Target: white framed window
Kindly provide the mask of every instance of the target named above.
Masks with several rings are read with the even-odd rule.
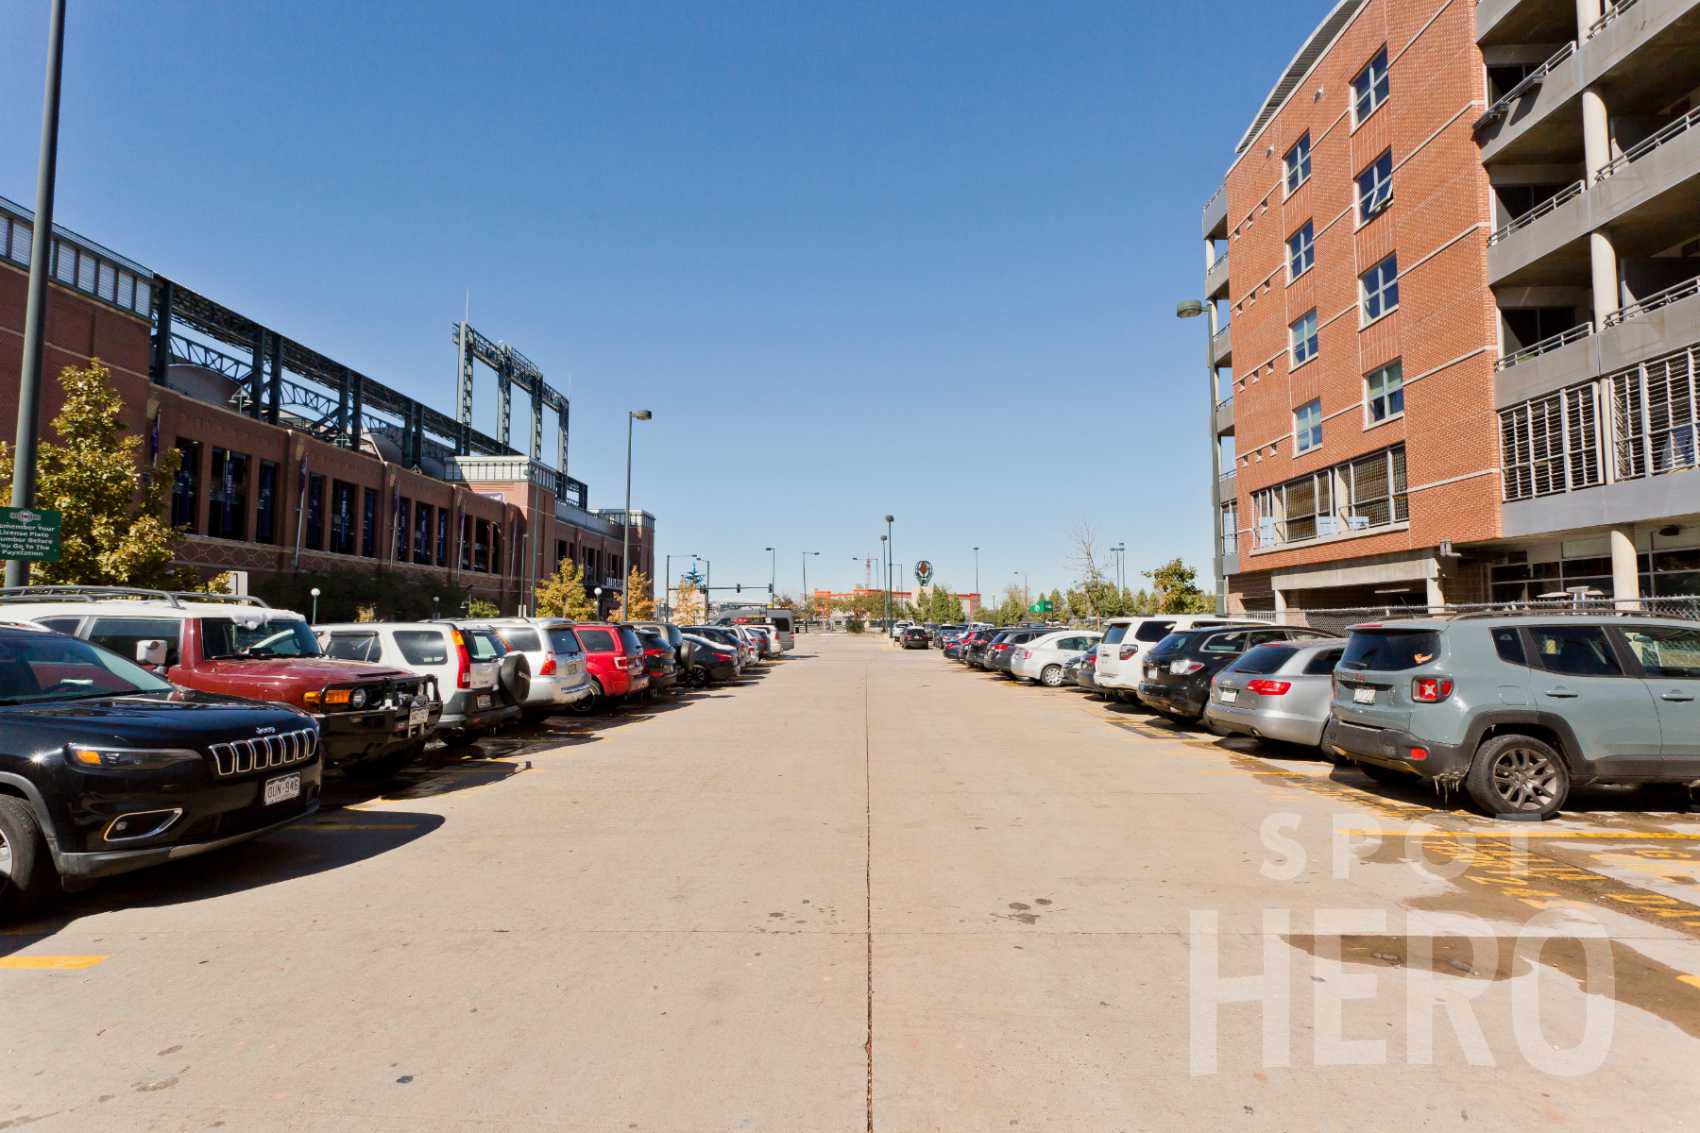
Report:
[[[1354,127],[1366,119],[1387,100],[1390,92],[1387,49],[1383,46],[1352,82]]]
[[[1295,451],[1300,454],[1308,452],[1320,446],[1322,442],[1322,411],[1320,399],[1314,399],[1294,411]]]
[[[1313,267],[1315,262],[1314,235],[1314,223],[1308,220],[1287,240],[1288,282],[1297,278]]]
[[[1293,281],[1316,265],[1316,225],[1310,221],[1304,221],[1304,225],[1287,238],[1287,282]]]
[[[1374,266],[1360,277],[1360,285],[1363,320],[1365,324],[1375,321],[1398,307],[1399,301],[1397,255],[1389,256]]]
[[[1318,349],[1318,330],[1317,313],[1314,309],[1290,325],[1290,340],[1291,368],[1295,368],[1309,361],[1316,356]]]
[[[1390,420],[1403,414],[1404,409],[1403,390],[1402,362],[1397,360],[1370,373],[1366,379],[1366,404],[1368,423],[1374,425]]]
[[[1392,199],[1392,163],[1391,150],[1383,153],[1357,176],[1357,208],[1359,225],[1365,224],[1386,208]]]
[[[1311,143],[1310,134],[1305,132],[1285,156],[1285,194],[1290,195],[1309,178],[1311,171]]]

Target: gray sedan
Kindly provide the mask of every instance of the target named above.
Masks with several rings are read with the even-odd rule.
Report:
[[[1203,721],[1218,734],[1238,734],[1317,747],[1331,710],[1332,674],[1343,653],[1345,642],[1335,639],[1316,641],[1291,641],[1263,644],[1248,651],[1214,677]]]

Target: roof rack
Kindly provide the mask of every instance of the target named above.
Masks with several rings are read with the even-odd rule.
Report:
[[[49,602],[72,598],[119,600],[132,599],[163,600],[180,609],[182,604],[174,594],[166,591],[142,588],[105,586],[50,585],[36,585],[17,587],[0,587],[0,602]]]
[[[176,591],[169,593],[170,597],[190,601],[208,603],[227,603],[254,606],[267,609],[271,608],[267,602],[255,595],[240,595],[212,592]]]
[[[1508,617],[1603,617],[1607,616],[1681,619],[1675,615],[1658,613],[1637,609],[1628,609],[1604,607],[1591,608],[1565,605],[1548,607],[1532,606],[1521,606],[1492,610],[1471,610],[1433,615],[1429,617],[1463,620]],[[1424,616],[1418,615],[1418,621]]]

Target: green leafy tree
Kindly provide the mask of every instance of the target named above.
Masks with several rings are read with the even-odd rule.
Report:
[[[175,561],[182,531],[169,525],[165,512],[180,459],[177,451],[162,452],[144,476],[140,458],[144,439],[121,424],[123,401],[102,363],[93,359],[86,368],[66,367],[57,378],[64,395],[63,407],[50,424],[55,439],[44,439],[37,449],[35,505],[61,513],[61,553],[58,562],[33,564],[32,579],[39,584],[127,586],[176,590],[205,589],[212,585]],[[0,445],[0,491],[9,499],[16,456],[9,446]]]
[[[497,603],[485,598],[473,598],[468,601],[466,607],[467,617],[477,619],[498,617],[502,614]]]
[[[1152,580],[1155,591],[1153,598],[1154,613],[1176,614],[1212,612],[1215,602],[1196,585],[1196,570],[1177,558],[1143,573]]]
[[[570,559],[563,559],[554,576],[539,583],[535,592],[535,608],[538,616],[567,618],[582,621],[593,620],[599,616],[596,604],[586,591],[581,568]]]

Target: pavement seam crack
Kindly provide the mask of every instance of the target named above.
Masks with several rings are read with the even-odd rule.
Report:
[[[866,1073],[866,1133],[874,1133],[873,975],[871,901],[871,737],[869,708],[871,664],[864,663],[864,764],[865,786],[865,939],[866,961],[866,1035],[865,1043]]]

